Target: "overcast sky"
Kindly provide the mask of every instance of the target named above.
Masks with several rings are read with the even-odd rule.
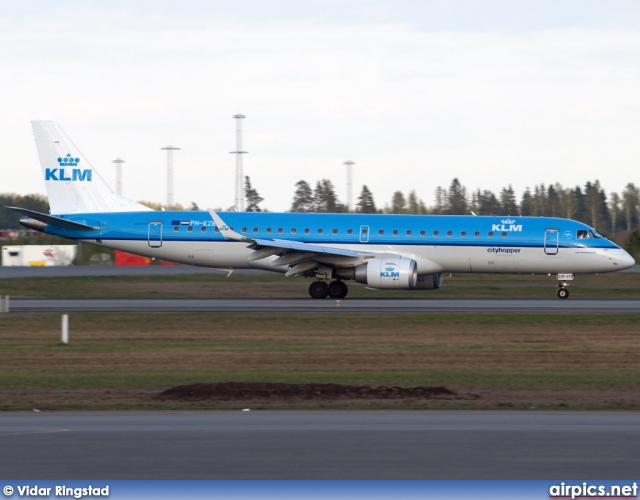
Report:
[[[346,160],[354,161],[354,201],[366,183],[379,207],[390,202],[394,190],[415,191],[430,206],[437,186],[447,187],[455,176],[470,190],[487,189],[497,191],[511,183],[519,197],[526,187],[558,182],[568,188],[598,179],[607,192],[622,190],[627,182],[640,183],[640,1],[624,1],[324,0],[134,1],[3,0],[0,15],[0,129],[3,145],[0,193],[45,193],[29,120],[56,120],[100,173],[115,186],[114,158],[124,158],[123,195],[136,200],[166,201],[165,144],[181,147],[175,154],[175,202],[225,208],[234,205],[235,151],[235,113],[244,113],[244,168],[270,211],[289,210],[297,180],[331,179],[342,202],[346,200]]]

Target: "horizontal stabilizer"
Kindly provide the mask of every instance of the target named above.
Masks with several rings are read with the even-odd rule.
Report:
[[[91,231],[100,229],[100,227],[95,227],[53,216],[22,208],[6,206],[6,208],[16,211],[33,219],[37,220],[46,224],[63,228],[68,229]]]

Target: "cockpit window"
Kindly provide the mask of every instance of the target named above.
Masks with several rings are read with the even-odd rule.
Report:
[[[590,232],[594,238],[604,238],[604,236],[603,236],[595,230],[590,230]]]
[[[577,239],[584,239],[591,238],[591,234],[586,230],[578,230],[577,233]]]

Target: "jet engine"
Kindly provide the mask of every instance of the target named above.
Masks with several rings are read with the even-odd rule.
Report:
[[[360,265],[355,268],[355,280],[376,289],[411,289],[415,288],[417,281],[417,264],[413,259],[403,258],[385,258],[381,259],[374,259]]]
[[[399,258],[389,258],[373,259],[353,268],[345,268],[337,269],[334,278],[351,279],[377,289],[404,289],[431,290],[441,288],[443,283],[443,273],[417,276],[417,263],[413,259],[397,257]]]
[[[420,290],[429,290],[438,289],[442,287],[443,281],[443,273],[438,273],[436,274],[424,275],[418,276],[416,286],[413,288]]]

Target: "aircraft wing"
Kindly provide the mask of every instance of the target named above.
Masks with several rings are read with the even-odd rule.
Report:
[[[361,264],[370,253],[359,252],[348,249],[316,245],[297,241],[273,239],[256,239],[248,238],[232,230],[215,211],[209,210],[214,221],[222,234],[226,239],[245,242],[255,251],[248,257],[248,261],[255,261],[274,256],[278,257],[270,263],[274,266],[289,266],[286,276],[298,276],[321,265],[351,267]]]
[[[296,241],[273,239],[275,240],[254,239],[253,242],[256,247],[264,247],[281,249],[284,251],[296,251],[303,252],[320,253],[345,256],[350,257],[359,257],[360,254],[352,250],[329,247],[318,246]]]

